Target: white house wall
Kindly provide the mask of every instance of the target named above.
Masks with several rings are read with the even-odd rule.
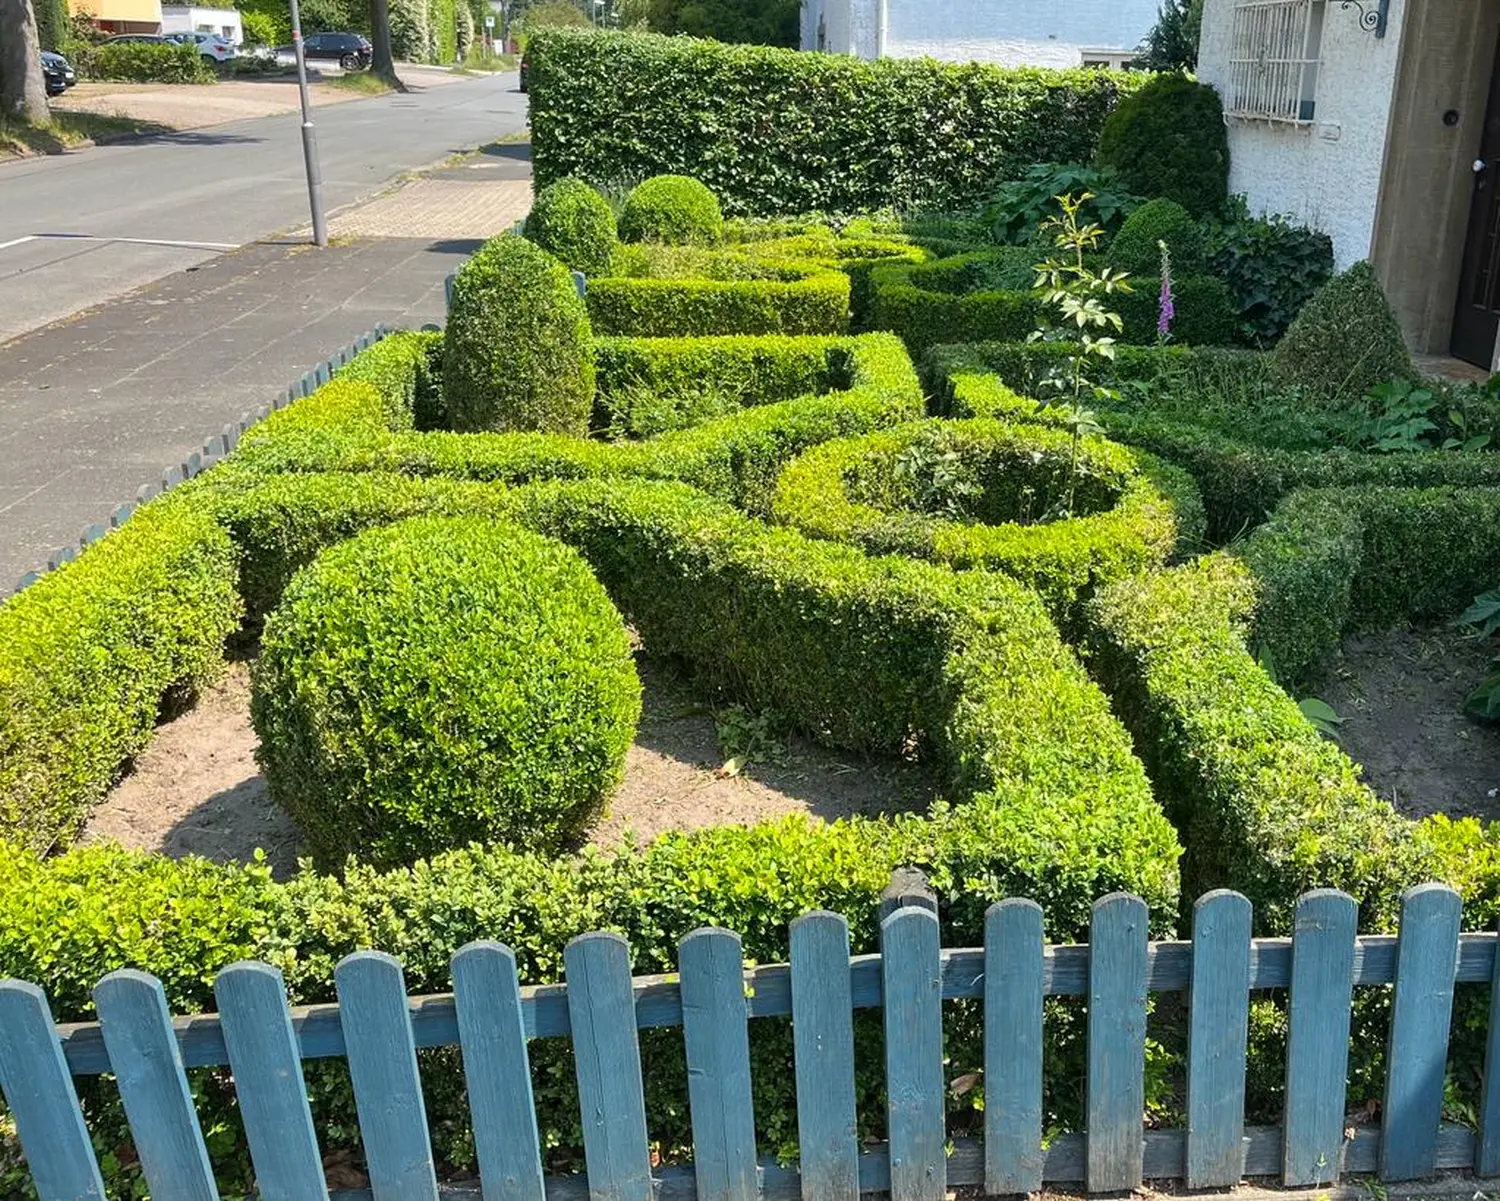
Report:
[[[1230,191],[1245,194],[1253,213],[1282,213],[1330,234],[1340,269],[1370,255],[1400,48],[1404,0],[1391,0],[1387,34],[1382,40],[1360,27],[1355,7],[1341,8],[1337,0],[1327,0],[1312,126],[1295,126],[1229,118]],[[1227,98],[1234,0],[1206,0],[1198,66],[1198,75]]]
[[[1134,51],[1155,23],[1160,0],[885,0],[887,57],[929,57],[952,62],[981,61],[1004,65],[1079,66],[1086,50]],[[875,57],[881,0],[804,0],[802,11],[802,48],[816,49],[819,15],[823,15],[827,51]]]

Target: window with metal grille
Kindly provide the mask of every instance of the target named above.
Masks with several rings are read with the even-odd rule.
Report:
[[[1298,124],[1312,122],[1326,0],[1237,0],[1234,8],[1227,116]]]

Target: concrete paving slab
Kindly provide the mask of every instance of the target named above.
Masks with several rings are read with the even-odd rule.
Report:
[[[0,592],[136,494],[136,489],[196,450],[225,424],[269,401],[300,375],[378,324],[399,328],[443,321],[443,280],[477,244],[472,238],[355,240],[323,251],[288,245],[254,246],[220,257],[72,319],[20,337],[0,353]]]

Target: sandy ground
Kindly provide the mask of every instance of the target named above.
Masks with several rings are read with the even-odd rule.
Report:
[[[228,78],[214,84],[196,85],[137,84],[109,82],[81,82],[53,103],[59,111],[89,112],[152,122],[176,130],[197,129],[230,122],[294,112],[300,108],[295,76]],[[398,72],[409,87],[426,88],[460,82],[464,76],[448,72],[402,65]],[[309,89],[314,106],[370,98],[363,94],[330,85],[321,78]],[[337,77],[337,71],[330,71],[325,78]]]
[[[638,664],[645,692],[644,713],[627,759],[625,779],[589,841],[610,849],[632,840],[639,845],[667,830],[754,823],[787,813],[804,812],[828,820],[854,814],[926,807],[934,796],[929,778],[916,766],[843,755],[795,737],[777,737],[749,718],[754,734],[742,763],[728,765],[719,734],[726,710],[711,711],[672,670],[644,661]],[[299,838],[293,821],[275,805],[253,759],[257,741],[249,720],[249,671],[245,663],[234,663],[223,682],[205,693],[191,710],[161,725],[153,742],[97,810],[84,835],[85,841],[107,839],[173,856],[196,854],[220,861],[244,860],[260,847],[280,877],[295,869]]]
[[[1404,629],[1349,639],[1313,693],[1329,703],[1345,721],[1339,728],[1339,744],[1364,769],[1366,782],[1405,813],[1421,816],[1437,812],[1492,819],[1500,816],[1500,727],[1481,724],[1464,715],[1463,704],[1485,673],[1493,645],[1472,640],[1462,631],[1441,627],[1426,629]]]

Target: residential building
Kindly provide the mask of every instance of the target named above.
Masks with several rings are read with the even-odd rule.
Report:
[[[1198,75],[1219,91],[1224,103],[1231,156],[1231,190],[1245,194],[1253,211],[1286,214],[1330,233],[1340,267],[1365,258],[1373,263],[1414,350],[1494,366],[1500,316],[1500,0],[1456,0],[1419,6],[1408,0],[1205,0]]]
[[[234,8],[218,8],[172,5],[163,5],[161,9],[162,33],[191,32],[218,34],[236,46],[242,45],[244,41],[243,25],[240,12]]]
[[[1125,68],[1156,20],[1159,0],[942,0],[802,0],[801,48],[865,57],[927,57],[954,62],[978,61],[1010,66],[1078,67],[1082,65]]]
[[[162,13],[160,0],[68,0],[70,13],[87,15],[100,30],[111,34],[132,33],[161,33]]]

